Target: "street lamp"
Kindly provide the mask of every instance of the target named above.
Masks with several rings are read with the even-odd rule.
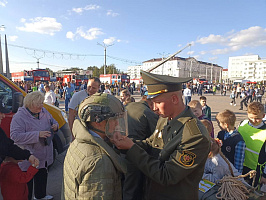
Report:
[[[103,47],[104,49],[104,76],[106,73],[106,48],[113,45],[114,44],[108,45],[107,46],[104,42],[103,44],[97,43],[99,45]]]

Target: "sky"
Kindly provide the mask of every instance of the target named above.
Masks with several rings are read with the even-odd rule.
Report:
[[[89,66],[101,67],[104,63],[104,45],[106,49],[106,65],[113,64],[122,71],[126,72],[129,66],[140,65],[145,61],[155,58],[166,57],[183,48],[188,44],[192,44],[176,56],[185,57],[193,57],[200,61],[214,63],[225,68],[228,66],[228,58],[232,56],[259,55],[262,59],[266,57],[266,0],[188,0],[184,1],[176,0],[136,0],[132,1],[122,0],[18,0],[0,0],[0,29],[3,57],[5,69],[5,60],[4,35],[7,35],[10,72],[14,72],[32,69],[36,69],[38,59],[40,68],[49,68],[55,71],[75,67],[85,69]]]

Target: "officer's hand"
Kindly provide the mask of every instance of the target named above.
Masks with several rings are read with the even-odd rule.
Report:
[[[57,124],[53,124],[51,127],[51,128],[53,131],[57,131],[58,129],[58,125]]]
[[[113,137],[113,139],[111,140],[115,145],[118,149],[130,149],[134,144],[134,142],[132,140],[125,136],[121,136],[119,137]]]
[[[50,132],[51,133],[50,131],[40,131],[39,133],[39,137],[42,138],[46,138],[51,136]]]
[[[266,178],[262,177],[261,176],[260,184],[266,184]]]
[[[29,158],[29,162],[33,165],[32,166],[37,168],[39,165],[39,159],[37,158],[33,155],[32,154]]]

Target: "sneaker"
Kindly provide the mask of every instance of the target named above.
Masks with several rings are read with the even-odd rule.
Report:
[[[236,106],[236,104],[233,105]]]
[[[230,105],[233,105],[231,102]]]
[[[241,110],[243,110],[243,108],[238,109]]]
[[[40,199],[38,199],[34,197],[34,200],[53,200],[53,196],[49,195],[46,195],[46,196]]]

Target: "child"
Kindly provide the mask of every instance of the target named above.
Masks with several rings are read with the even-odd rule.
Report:
[[[204,115],[205,115],[207,119],[211,121],[211,108],[206,104],[207,98],[205,96],[201,96],[200,99],[200,103],[202,106],[202,111]]]
[[[239,133],[235,128],[235,124],[236,118],[235,114],[231,111],[229,110],[225,110],[223,111],[218,113],[216,117],[217,123],[221,130],[218,134],[217,138],[221,140],[222,140],[223,144],[221,148],[222,153],[226,156],[226,157],[235,167],[238,171],[240,173],[242,173],[244,160],[245,156],[245,148],[246,146],[244,141],[242,137]]]
[[[203,115],[202,108],[202,107],[199,101],[197,100],[192,100],[188,105],[191,109],[194,115],[200,120],[205,119],[203,118],[207,118]],[[211,122],[212,128],[211,137],[214,138],[214,130],[212,122],[209,119],[210,124]]]
[[[236,88],[233,88],[231,94],[230,93],[230,98],[232,101],[231,100],[230,105],[233,105],[233,103],[235,107],[236,105],[236,100],[235,102],[236,96]]]
[[[206,161],[205,166],[204,173],[202,179],[205,179],[215,183],[216,181],[221,179],[226,175],[236,176],[241,175],[235,168],[228,160],[221,151],[220,145],[221,147],[221,143],[222,142],[217,139],[210,138],[211,142],[211,147],[210,152]],[[208,120],[204,119],[205,120],[200,120],[206,128],[208,131],[211,135],[212,127]]]
[[[34,176],[38,171],[39,170],[32,166],[28,168],[27,172],[22,172],[17,163],[20,162],[10,157],[6,157],[3,164],[1,165],[0,172],[0,180],[1,192],[4,200],[27,200],[28,198],[28,191],[27,182],[29,182]]]
[[[208,157],[205,164],[205,167],[202,179],[205,179],[210,181],[214,183],[218,180],[222,179],[225,175],[229,175],[234,177],[242,174],[238,172],[238,171],[228,160],[221,151],[220,145],[219,141],[215,140],[216,139],[211,138],[211,149]]]
[[[245,142],[247,147],[245,153],[245,160],[244,162],[243,175],[251,170],[256,170],[257,172],[255,183],[255,187],[259,182],[266,185],[266,170],[265,166],[266,160],[266,151],[265,147],[266,133],[266,125],[263,120],[264,116],[265,116],[264,111],[264,107],[261,103],[257,102],[252,102],[248,107],[248,112],[247,110],[248,119],[243,121],[240,125],[238,129],[239,132],[242,136]],[[251,179],[247,179],[248,183],[252,181]]]

